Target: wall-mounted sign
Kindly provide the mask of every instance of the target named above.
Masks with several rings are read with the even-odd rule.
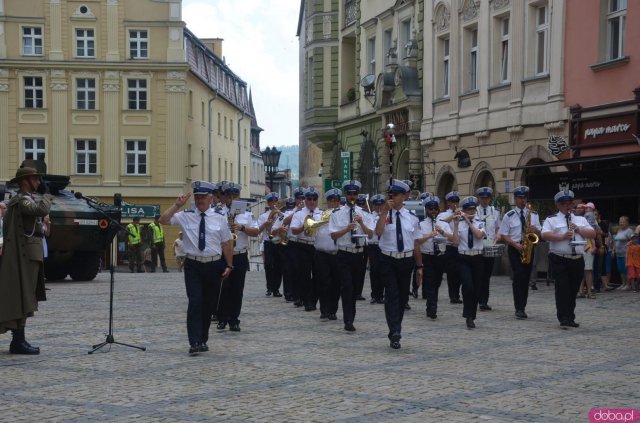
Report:
[[[611,178],[611,171],[602,171],[562,172],[546,174],[528,175],[527,184],[530,188],[530,199],[538,200],[543,199],[552,199],[557,192],[565,188],[572,190],[577,198],[587,198],[592,199],[605,197],[626,196],[631,195],[636,196],[638,192],[637,183],[638,167],[620,167],[615,170],[615,178]]]
[[[596,119],[582,119],[577,122],[577,145],[598,144],[628,140],[633,141],[633,135],[638,134],[637,119],[636,112],[632,113]]]
[[[351,153],[349,152],[341,152],[341,176],[342,180],[350,180],[351,178]]]
[[[160,205],[123,205],[121,209],[122,217],[125,218],[131,218],[135,217],[144,218],[152,218],[160,212]]]

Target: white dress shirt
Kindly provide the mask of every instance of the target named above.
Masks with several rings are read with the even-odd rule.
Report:
[[[469,225],[465,220],[461,220],[458,225],[458,234],[459,238],[458,251],[462,253],[471,251],[476,252],[482,252],[484,248],[483,240],[486,235],[485,225],[483,221],[479,219],[477,215],[471,220],[471,224],[482,232],[482,236],[478,238],[473,235],[473,247],[469,249],[468,240],[468,235],[470,230]]]
[[[379,243],[379,238],[377,234],[375,233],[375,229],[378,221],[380,217],[378,212],[373,211],[373,212],[369,214],[369,220],[370,224],[368,226],[372,228],[373,228],[374,232],[371,238],[367,239],[367,244],[378,245]]]
[[[314,245],[317,251],[329,252],[333,252],[337,251],[337,246],[335,241],[331,237],[331,232],[328,223],[320,226],[317,230],[315,238]],[[333,209],[334,212],[340,209]]]
[[[408,252],[413,251],[415,239],[420,238],[420,232],[419,219],[403,206],[399,211],[402,229],[402,235],[404,248],[402,252]],[[379,244],[381,251],[392,252],[399,252],[396,232],[397,216],[398,210],[392,210],[393,214],[392,222],[384,224],[384,231],[380,237]]]
[[[495,207],[490,205],[485,208],[480,205],[477,208],[477,214],[478,218],[484,221],[486,230],[486,237],[483,244],[490,246],[494,245],[496,240],[498,231],[500,226],[500,213]]]
[[[545,220],[542,229],[542,234],[551,233],[561,234],[566,232],[569,230],[567,224],[566,215],[560,212],[556,213],[558,214],[548,216]],[[583,253],[586,246],[586,242],[582,245],[577,245],[573,247],[570,244],[571,240],[567,239],[560,241],[549,241],[549,252],[557,254],[576,254],[580,255]],[[570,217],[570,223],[574,224],[580,228],[591,228],[591,226],[584,217],[571,214]],[[576,232],[574,232],[574,241],[586,241],[586,239]]]
[[[330,216],[329,231],[332,233],[340,231],[347,227],[351,222],[351,207],[344,205]],[[357,245],[351,242],[351,232],[348,232],[336,240],[338,248],[342,247],[349,248],[356,248],[358,244],[360,246],[365,245],[365,237],[357,237],[358,243]],[[371,229],[366,219],[365,214],[362,209],[358,207],[354,207],[354,216],[358,215],[362,217],[364,225]],[[365,234],[362,229],[359,223],[356,223],[355,233],[359,235]]]
[[[234,221],[237,225],[243,225],[247,228],[257,228],[258,226],[254,220],[251,211],[246,211],[237,215]],[[244,231],[236,231],[237,239],[234,248],[234,252],[238,252],[245,249],[248,249],[249,237]]]
[[[322,211],[318,207],[312,211],[305,207],[304,208],[294,213],[293,217],[291,221],[290,228],[299,228],[304,226],[304,222],[307,216],[311,216],[312,219],[318,221],[320,220]],[[313,243],[315,237],[310,237],[305,235],[304,231],[296,235],[297,240],[301,240],[307,243]]]
[[[449,225],[443,225],[442,222],[438,223],[438,222],[427,215],[423,221],[419,223],[420,231],[418,239],[423,238],[430,234],[438,228],[442,228],[445,232],[452,233],[450,229]],[[427,254],[433,254],[435,250],[434,249],[434,237],[428,239],[428,240],[421,244],[420,249],[422,253]],[[444,252],[444,244],[438,244],[439,246],[440,252]]]
[[[207,257],[222,254],[221,243],[231,239],[231,235],[226,218],[223,215],[210,208],[205,211],[205,248],[202,252],[198,247],[199,235],[199,230],[201,219],[201,211],[191,209],[178,212],[171,217],[170,225],[178,225],[182,228],[185,254]]]
[[[295,208],[293,209],[284,211],[278,218],[274,223],[272,227],[272,231],[274,231],[282,227],[284,219],[293,214],[296,210]],[[287,236],[290,241],[295,241],[296,237],[292,234],[291,229],[291,225],[289,225],[287,232]],[[272,238],[275,241],[280,240],[280,236]]]
[[[522,238],[522,233],[523,231],[520,219],[520,214],[522,210],[526,222],[526,220],[529,212],[527,208],[522,209],[518,208],[514,208],[514,209],[506,213],[502,220],[499,231],[499,235],[507,236],[515,242],[521,242]],[[538,213],[533,211],[531,215],[531,225],[539,230],[541,229]]]

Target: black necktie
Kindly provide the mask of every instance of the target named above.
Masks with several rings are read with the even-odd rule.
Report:
[[[569,213],[568,212],[565,216],[566,219],[567,229],[570,230],[571,221],[571,217]],[[575,246],[573,244],[571,247],[572,254],[576,254]],[[570,241],[573,241],[573,237],[572,240]]]
[[[471,222],[469,222],[468,227],[468,246],[469,250],[473,249],[474,242],[474,238],[471,226]]]
[[[403,253],[404,249],[404,245],[402,233],[402,227],[400,217],[400,213],[398,210],[396,213],[396,234],[398,251]]]
[[[440,249],[438,244],[434,241],[433,242],[434,250],[434,254],[437,255],[440,253]],[[435,232],[435,227],[433,219],[431,219],[432,229],[433,232]]]
[[[520,211],[520,218],[522,235],[524,238],[524,234],[526,230],[526,221],[524,215],[524,211],[522,208]]]
[[[203,212],[201,212],[201,219],[199,227],[199,234],[198,247],[200,251],[204,251],[205,247],[205,217],[207,215]]]

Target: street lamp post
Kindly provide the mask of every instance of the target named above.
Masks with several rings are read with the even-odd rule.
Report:
[[[265,170],[269,178],[269,183],[270,191],[273,192],[273,183],[274,177],[278,170],[278,166],[281,152],[276,149],[276,147],[268,147],[263,151],[261,152],[263,161],[265,166]]]

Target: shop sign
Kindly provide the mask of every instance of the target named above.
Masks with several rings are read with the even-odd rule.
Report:
[[[638,167],[624,167],[615,169],[615,178],[611,178],[612,170],[601,170],[577,172],[562,172],[546,174],[529,175],[526,182],[530,188],[530,198],[535,200],[552,199],[557,192],[563,189],[569,189],[574,192],[576,198],[595,198],[638,195],[637,176],[639,171]]]
[[[341,176],[342,180],[350,180],[351,178],[351,153],[349,152],[341,152]]]
[[[160,212],[160,205],[123,205],[121,209],[122,218],[131,218],[135,217],[144,218],[152,218]]]
[[[599,144],[617,141],[633,140],[633,135],[637,133],[637,118],[635,113],[631,114],[610,117],[590,120],[582,120],[578,122],[579,139],[578,143],[583,145],[586,144]]]

